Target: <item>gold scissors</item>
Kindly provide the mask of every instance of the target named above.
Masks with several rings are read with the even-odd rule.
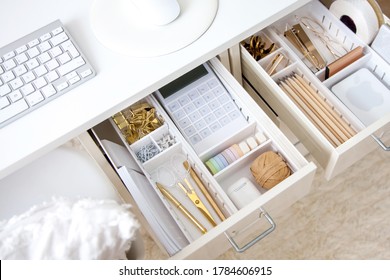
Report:
[[[217,226],[217,225],[210,213],[202,202],[187,178],[183,179],[186,184],[188,188],[188,189],[180,182],[177,183],[178,185],[192,202],[198,209],[207,219],[214,227]]]

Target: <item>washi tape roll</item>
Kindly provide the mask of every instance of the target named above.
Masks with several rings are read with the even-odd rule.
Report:
[[[255,139],[253,138],[255,137],[248,137],[246,140],[246,142],[251,150],[255,149],[258,145]]]
[[[218,169],[215,167],[214,163],[210,160],[209,160],[205,162],[206,166],[208,169],[212,174],[212,175],[216,175],[214,174],[218,173]]]
[[[379,30],[379,25],[377,16],[375,11],[371,5],[365,0],[337,0],[332,3],[329,9],[331,13],[332,13],[344,23],[350,29],[367,44],[370,44]]]
[[[222,154],[218,154],[218,155],[214,157],[217,159],[218,159],[218,161],[222,164],[223,168],[226,168],[229,164],[225,158]]]
[[[243,141],[238,144],[240,148],[243,153],[244,154],[245,154],[249,153],[251,149],[248,144],[244,141]]]
[[[255,135],[255,138],[259,145],[266,141],[267,139],[265,135],[261,132],[257,132]]]
[[[239,144],[233,144],[231,147],[237,152],[238,156],[238,158],[242,157],[244,154],[243,152],[238,145]]]
[[[236,160],[234,154],[229,150],[231,149],[227,149],[223,151],[222,154],[229,164],[233,163]]]

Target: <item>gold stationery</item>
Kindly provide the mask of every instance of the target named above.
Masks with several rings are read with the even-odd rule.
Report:
[[[222,212],[210,194],[208,190],[204,185],[193,168],[189,165],[188,161],[183,162],[183,164],[186,169],[189,170],[190,174],[192,178],[195,182],[214,210],[218,216],[222,221],[226,219],[225,215]]]
[[[112,117],[115,123],[121,131],[124,136],[129,144],[132,144],[143,137],[162,125],[162,121],[157,117],[156,111],[154,107],[145,102],[144,102],[127,108],[119,112]]]
[[[325,62],[308,36],[299,23],[292,26],[293,27],[285,31],[284,35],[305,58],[307,58],[310,63],[314,66],[316,70],[320,70],[325,67]]]
[[[204,235],[207,231],[207,230],[179,201],[162,185],[160,183],[156,182],[157,187],[165,198],[166,198],[177,208],[201,231]]]

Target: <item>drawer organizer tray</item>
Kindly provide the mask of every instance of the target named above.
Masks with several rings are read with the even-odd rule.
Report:
[[[110,119],[92,129],[93,134],[108,158],[112,158],[111,151],[106,145],[107,141],[115,143],[122,148],[121,153],[128,163],[127,170],[131,169],[144,178],[143,184],[132,184],[122,178],[124,184],[132,195],[140,215],[140,219],[162,250],[172,258],[178,259],[215,258],[232,246],[239,252],[244,251],[273,231],[276,225],[270,216],[284,210],[309,192],[316,168],[314,164],[309,162],[300,154],[263,111],[258,108],[256,104],[217,59],[212,59],[209,63],[230,93],[247,120],[247,125],[227,139],[221,139],[220,143],[212,147],[199,156],[186,141],[168,115],[152,95],[138,102],[146,102],[153,106],[163,123],[160,127],[134,143],[129,144],[123,136],[117,125]],[[265,151],[273,151],[282,156],[293,173],[271,189],[266,190],[257,185],[261,195],[252,199],[246,206],[239,209],[230,198],[227,192],[229,186],[242,177],[248,178],[255,186],[256,183],[249,169],[252,162]],[[166,227],[171,227],[171,232],[176,232],[176,249],[170,249],[161,235],[154,231],[146,214],[141,212],[145,205],[139,205],[132,192],[135,188],[149,191],[159,199],[158,206],[165,215]],[[232,146],[259,132],[266,137],[263,142],[216,174],[212,174],[204,162]],[[196,208],[177,185],[177,181],[184,181],[187,177],[197,193],[217,224],[213,226]],[[187,174],[185,168],[177,168],[184,159],[188,161],[222,212],[223,218],[214,209],[193,179]],[[159,189],[156,183],[159,179],[169,192],[179,200],[186,209],[206,228],[207,232],[203,234],[198,226],[190,221]],[[160,139],[168,135],[174,139],[174,143],[164,148],[146,161],[136,154],[146,145],[153,144],[157,146]],[[111,160],[117,173],[123,168]],[[261,231],[255,238],[248,241],[257,231]],[[161,171],[172,171],[165,173],[158,173]]]
[[[243,76],[256,91],[276,113],[281,120],[289,127],[325,170],[325,178],[330,179],[337,175],[380,145],[384,150],[390,150],[384,143],[390,138],[385,132],[389,130],[390,113],[390,105],[384,105],[384,112],[369,124],[363,123],[361,115],[357,115],[350,105],[338,98],[331,89],[361,69],[365,69],[386,88],[390,89],[390,66],[381,57],[365,44],[318,1],[312,1],[270,26],[254,35],[262,38],[267,46],[274,42],[276,50],[267,56],[257,61],[249,52],[247,47],[241,46]],[[316,62],[310,63],[309,54],[303,55],[285,35],[286,30],[290,30],[298,24],[303,28],[302,19],[308,19],[312,22],[316,22],[320,26],[321,36],[317,36],[308,28],[304,29],[314,45],[322,56],[325,63],[323,67],[318,69],[313,66]],[[326,46],[330,41],[346,53],[359,48],[363,50],[362,55],[328,78],[326,72],[326,66],[336,61],[339,57],[332,54]],[[276,67],[270,68],[280,56],[279,54],[283,54],[283,58]],[[303,81],[300,88],[295,84],[299,78]],[[302,90],[303,85],[308,85],[311,89]],[[338,129],[344,129],[350,132],[343,132]],[[327,38],[326,44],[323,38]],[[346,135],[339,137],[342,133]]]

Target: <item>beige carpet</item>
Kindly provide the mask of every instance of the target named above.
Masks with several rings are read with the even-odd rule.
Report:
[[[310,194],[295,204],[281,215],[274,218],[277,224],[276,230],[270,235],[244,253],[239,254],[230,249],[218,259],[390,259],[390,154],[383,151],[379,149],[370,154],[341,175],[328,182],[323,179],[323,170],[319,168]],[[146,259],[165,259],[166,257],[149,237],[145,236]]]

